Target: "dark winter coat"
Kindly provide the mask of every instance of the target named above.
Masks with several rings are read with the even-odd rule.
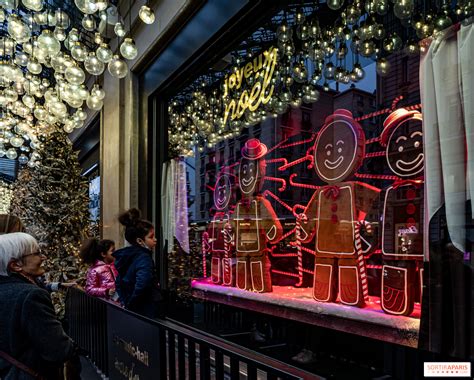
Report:
[[[49,293],[19,276],[0,276],[0,349],[30,368],[48,379],[52,379],[53,374],[67,360],[74,355],[74,346],[72,341],[65,333],[55,313]],[[32,377],[0,357],[0,379],[7,380],[31,380]]]
[[[155,296],[157,292],[157,282],[154,267],[154,263],[151,256],[151,252],[147,249],[139,246],[129,246],[116,251],[112,254],[116,259],[114,264],[118,274],[116,281],[116,291],[119,297],[120,302],[128,309],[151,318],[156,317],[156,311]]]

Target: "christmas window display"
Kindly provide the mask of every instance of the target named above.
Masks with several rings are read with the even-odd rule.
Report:
[[[179,150],[187,165],[189,220],[201,233],[192,235],[200,238],[203,276],[196,276],[191,285],[198,292],[216,293],[226,297],[271,304],[321,315],[392,327],[411,336],[403,344],[416,345],[425,279],[424,268],[429,256],[425,208],[425,146],[424,113],[419,79],[420,51],[426,52],[426,39],[420,45],[417,40],[440,35],[445,28],[459,28],[453,13],[461,20],[473,11],[460,2],[455,10],[443,5],[434,21],[426,9],[419,15],[416,7],[404,10],[397,0],[393,6],[385,2],[369,1],[364,3],[352,2],[336,14],[343,4],[290,9],[273,24],[275,36],[257,50],[246,41],[244,54],[239,54],[227,72],[201,77],[188,96],[181,94],[170,103],[170,137],[172,154]],[[323,26],[324,15],[337,18],[333,26]],[[463,35],[472,37],[471,24],[467,23]]]

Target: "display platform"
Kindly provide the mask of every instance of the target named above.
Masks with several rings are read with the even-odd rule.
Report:
[[[370,302],[366,307],[360,308],[343,305],[339,303],[324,303],[315,301],[312,297],[310,288],[297,288],[286,286],[273,286],[273,291],[269,293],[258,293],[225,286],[217,285],[206,279],[197,279],[192,281],[193,296],[199,299],[223,304],[302,322],[380,340],[411,347],[417,347],[420,319],[420,305],[416,303],[414,312],[408,317],[390,315],[383,312],[380,307],[380,301],[378,297],[370,297]]]

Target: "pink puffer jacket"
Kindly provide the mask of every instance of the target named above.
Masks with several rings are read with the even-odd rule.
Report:
[[[113,264],[107,264],[103,261],[97,260],[94,265],[90,267],[87,273],[86,287],[85,288],[87,294],[97,297],[108,298],[108,294],[107,293],[108,289],[115,289],[115,279],[118,273]]]

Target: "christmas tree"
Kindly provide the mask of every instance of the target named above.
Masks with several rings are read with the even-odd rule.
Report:
[[[77,152],[73,151],[72,144],[64,132],[58,130],[51,133],[44,140],[42,146],[38,151],[41,161],[32,168],[25,168],[21,170],[14,186],[11,213],[20,217],[25,226],[27,232],[36,237],[48,259],[45,266],[47,281],[62,282],[80,281],[84,275],[84,268],[81,263],[78,254],[81,242],[85,237],[89,222],[88,199],[88,187],[87,180],[81,176],[81,169],[79,165]],[[53,299],[59,312],[62,312],[61,294],[54,294]]]

